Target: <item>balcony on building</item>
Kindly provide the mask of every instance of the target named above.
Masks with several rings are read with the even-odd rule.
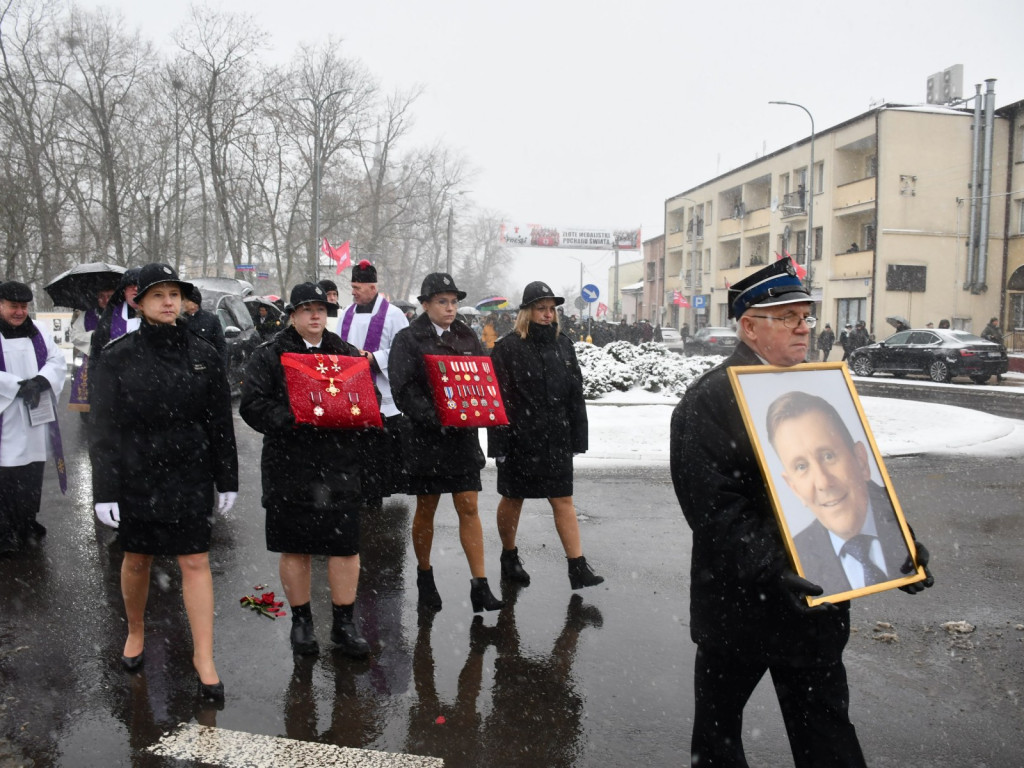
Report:
[[[786,193],[783,197],[780,207],[780,211],[782,219],[787,219],[799,216],[807,217],[806,200],[806,194],[805,190],[801,189],[797,191]]]
[[[847,143],[836,149],[833,171],[836,187],[833,197],[833,208],[837,215],[843,215],[844,211],[861,211],[874,206],[876,194],[877,156],[877,144],[876,135],[872,134]]]

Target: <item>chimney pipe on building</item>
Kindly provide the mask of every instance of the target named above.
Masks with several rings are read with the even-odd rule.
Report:
[[[982,132],[982,105],[981,84],[975,84],[976,90],[972,130],[971,176],[968,199],[968,234],[966,258],[966,273],[964,285],[964,289],[973,291],[975,286],[977,273],[976,254],[977,242],[978,198],[981,136]]]
[[[977,273],[974,292],[979,293],[987,291],[987,268],[989,229],[989,218],[991,203],[991,189],[994,135],[995,78],[986,79],[985,110],[985,133],[982,175],[982,190],[980,232],[979,240]]]

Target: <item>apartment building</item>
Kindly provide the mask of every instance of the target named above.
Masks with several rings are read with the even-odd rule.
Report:
[[[1020,351],[1024,351],[1024,100],[998,110],[999,114],[1010,122],[1010,141],[1007,151],[1009,174],[1005,197],[1006,216],[1009,222],[1006,243],[1006,260],[1007,270],[1005,311],[998,314],[1005,319],[1006,339],[1008,347]]]
[[[954,327],[979,332],[993,315],[1003,317],[1009,263],[1024,265],[1024,204],[987,206],[987,257],[967,259],[968,237],[972,202],[973,109],[885,104],[814,135],[812,168],[810,137],[669,198],[665,203],[664,283],[648,279],[644,303],[653,322],[655,315],[677,327],[686,321],[693,328],[727,323],[727,287],[786,252],[809,274],[816,315],[836,328],[862,319],[882,339],[892,331],[885,318],[899,315],[916,327],[948,318]],[[1012,163],[1007,150],[1013,142],[1024,143],[1022,108],[994,111],[991,160],[992,200],[1016,169],[1016,189],[1021,188],[1021,149]],[[1007,252],[1008,216],[1019,222],[1012,257]],[[689,306],[673,312],[672,295],[677,288]],[[1017,277],[1024,292],[1024,272]]]

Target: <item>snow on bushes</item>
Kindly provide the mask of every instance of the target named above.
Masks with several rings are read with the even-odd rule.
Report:
[[[585,399],[595,399],[612,390],[626,391],[634,387],[639,387],[647,391],[668,393],[682,396],[690,382],[723,359],[718,356],[688,358],[667,350],[663,345],[652,342],[637,345],[624,341],[617,341],[600,348],[584,342],[576,342],[575,349],[583,374]]]

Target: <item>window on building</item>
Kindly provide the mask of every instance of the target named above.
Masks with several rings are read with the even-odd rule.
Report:
[[[822,193],[824,190],[824,162],[815,163],[814,172],[814,187],[815,193]]]
[[[781,174],[779,178],[779,190],[780,196],[784,196],[790,192],[790,176],[787,172],[786,174]]]
[[[1018,232],[1024,235],[1024,199],[1018,201]]]
[[[790,252],[793,258],[797,263],[804,264],[806,263],[806,248],[807,242],[806,231],[798,231],[796,234],[796,245],[795,250]]]
[[[844,328],[847,323],[855,326],[858,321],[866,321],[866,298],[848,298],[837,300],[837,330]]]
[[[865,162],[865,178],[873,178],[877,176],[877,155],[871,155],[866,157]]]
[[[1024,293],[1010,293],[1012,328],[1015,330],[1024,330]]]
[[[874,250],[876,245],[875,234],[876,230],[874,224],[865,224],[862,229],[862,241],[864,244],[863,250]]]
[[[653,261],[646,262],[647,281],[652,283],[655,279],[656,275],[656,263]]]
[[[822,260],[823,238],[823,227],[816,227],[814,230],[814,247],[813,256],[814,260]]]
[[[703,272],[707,274],[711,272],[712,254],[711,249],[707,249],[704,251],[703,268]]]
[[[660,256],[659,263],[659,267],[658,272],[661,279],[665,279],[665,258]]]

